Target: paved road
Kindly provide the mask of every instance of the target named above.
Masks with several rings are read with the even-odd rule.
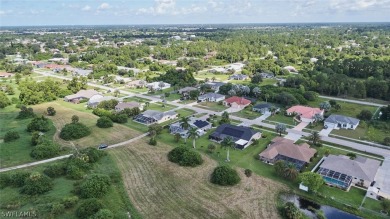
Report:
[[[386,105],[370,102],[355,100],[341,98],[325,96],[320,95],[319,97],[327,99],[331,99],[345,102],[355,103],[365,105],[375,106],[379,107],[386,106]]]
[[[331,137],[323,136],[322,139],[329,142],[342,145],[358,150],[364,151],[375,154],[383,156],[390,156],[390,150],[382,148],[374,147],[367,144],[358,143]],[[257,118],[253,120],[243,118],[232,115],[230,115],[230,119],[238,120],[247,125],[259,125],[267,128],[274,129],[275,125],[263,123],[261,119]],[[197,111],[199,113],[207,113],[221,116],[222,112],[217,112],[201,108],[195,107],[190,104],[186,105],[170,101],[167,101],[168,104],[173,105],[177,107],[176,109],[185,108]],[[159,97],[145,95],[143,94],[138,94],[118,89],[122,94],[126,94],[130,96],[134,96],[149,99],[153,101],[162,101]],[[380,104],[379,104],[360,101],[329,97],[325,96],[321,96],[319,97],[338,100],[342,101],[355,103],[376,106],[385,106]],[[35,71],[36,73],[44,75],[58,78],[68,80],[72,79],[62,76],[53,74],[49,72],[39,72]],[[310,133],[292,129],[287,129],[287,132],[296,135],[309,136]],[[115,89],[104,86],[89,82],[88,85],[94,87],[96,87],[107,90],[111,90]]]
[[[4,168],[0,169],[0,173],[23,168],[34,166],[41,164],[47,163],[63,159],[65,159],[71,156],[73,154],[68,154],[66,155],[60,156],[48,159],[30,163],[20,165],[11,167]],[[132,142],[142,138],[148,135],[148,133],[145,133],[136,137],[123,142],[122,142],[108,146],[105,150],[114,148],[127,145],[128,144]]]

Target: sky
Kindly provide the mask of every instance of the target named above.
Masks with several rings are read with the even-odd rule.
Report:
[[[335,22],[390,22],[390,0],[0,0],[0,26],[25,26],[58,25],[108,25],[115,24],[119,25],[128,24],[211,24],[234,23],[292,23]]]

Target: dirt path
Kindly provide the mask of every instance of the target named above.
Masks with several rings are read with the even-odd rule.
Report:
[[[242,181],[239,185],[232,187],[220,187],[209,183],[209,177],[214,168],[218,165],[216,162],[204,156],[205,162],[200,167],[192,168],[181,167],[168,161],[167,154],[171,147],[160,143],[156,147],[148,145],[144,138],[125,147],[111,150],[110,151],[114,156],[122,173],[129,196],[132,202],[144,218],[279,218],[276,209],[276,196],[277,192],[284,188],[281,184],[256,176],[248,178],[243,174],[243,170],[239,169]]]

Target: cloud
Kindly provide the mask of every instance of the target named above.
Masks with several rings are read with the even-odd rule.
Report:
[[[85,5],[81,10],[83,11],[87,11],[91,10],[91,7],[89,5]]]
[[[330,9],[342,12],[345,11],[361,11],[370,9],[375,8],[387,7],[390,3],[390,0],[332,0],[330,3],[329,7]]]
[[[0,16],[4,16],[13,12],[13,10],[5,10],[7,11],[3,10],[0,10]]]
[[[176,0],[155,0],[154,6],[152,7],[146,8],[142,8],[138,9],[137,14],[144,14],[161,15],[174,13],[174,12],[176,5]]]
[[[105,10],[110,8],[111,6],[107,3],[102,3],[98,8],[98,10]]]

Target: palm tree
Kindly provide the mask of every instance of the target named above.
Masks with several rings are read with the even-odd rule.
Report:
[[[312,133],[310,137],[311,143],[312,141],[313,145],[317,145],[321,138],[322,137],[318,134],[320,133],[316,131]]]
[[[174,138],[174,139],[177,144],[180,140],[181,136],[179,133],[175,133]]]
[[[280,124],[276,124],[275,129],[277,133],[279,133],[280,136],[282,136],[280,135],[286,131],[286,126],[284,124],[278,123]]]
[[[276,108],[272,106],[270,109],[271,115],[275,115],[276,109]]]
[[[195,150],[196,146],[195,144],[196,142],[196,138],[200,137],[199,136],[199,133],[197,132],[197,128],[192,127],[192,129],[191,127],[189,131],[188,134],[189,132],[188,138],[192,138],[193,140],[193,147]]]
[[[149,107],[150,103],[149,102],[145,102],[145,109]]]
[[[214,75],[211,80],[212,80],[212,82],[216,81],[216,77]]]
[[[297,177],[299,173],[299,172],[296,167],[293,163],[289,163],[285,166],[284,173],[284,177],[291,180],[295,180]]]
[[[225,137],[221,143],[221,145],[223,148],[227,148],[228,152],[227,150],[227,157],[226,161],[230,162],[228,161],[230,161],[229,155],[229,151],[230,153],[229,149],[235,146],[235,142],[234,144],[232,137],[228,136],[230,137]]]
[[[341,105],[340,104],[336,104],[334,107],[336,111],[339,111],[341,109]]]
[[[203,81],[208,82],[211,80],[209,78],[204,78],[206,79]]]
[[[180,123],[181,129],[182,127],[185,131],[186,130],[190,127],[189,121],[191,120],[187,117],[181,117],[181,121],[180,119],[181,125]],[[187,140],[187,138],[185,138],[185,143]]]
[[[266,94],[264,94],[264,96],[266,101],[267,103],[267,101],[270,96],[268,93]]]

